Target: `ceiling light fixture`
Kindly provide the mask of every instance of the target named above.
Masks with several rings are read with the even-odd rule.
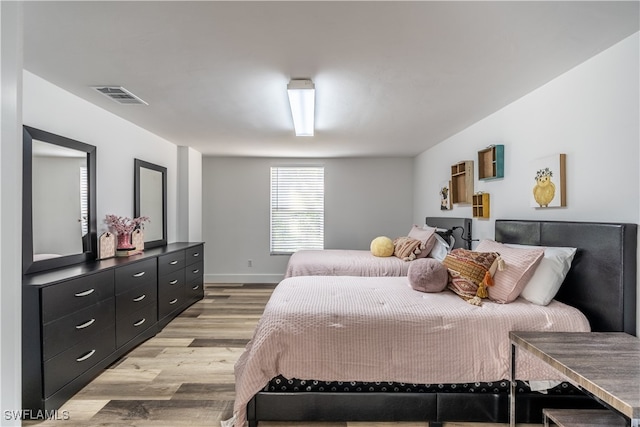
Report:
[[[313,83],[310,79],[292,79],[287,86],[288,95],[293,119],[296,136],[314,136],[314,118],[315,96],[315,87]]]

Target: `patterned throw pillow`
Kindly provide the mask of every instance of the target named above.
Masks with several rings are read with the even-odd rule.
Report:
[[[409,237],[398,237],[393,241],[394,249],[393,255],[405,261],[411,261],[417,258],[420,253],[424,250],[424,244],[419,240]]]
[[[513,301],[518,297],[533,275],[537,267],[544,256],[544,248],[540,247],[536,248],[513,248],[492,240],[487,239],[480,242],[476,249],[479,251],[492,251],[499,252],[504,262],[505,268],[496,274],[495,279],[495,285],[489,292],[489,298],[494,301],[500,303],[508,303]]]
[[[499,264],[500,258],[499,254],[495,252],[478,252],[459,248],[451,251],[444,259],[443,264],[447,267],[449,275],[448,287],[454,292],[468,302],[475,305],[480,305],[481,299],[488,297],[487,287],[492,286],[493,282],[492,277]]]

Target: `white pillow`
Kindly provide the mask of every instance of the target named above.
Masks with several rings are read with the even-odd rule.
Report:
[[[535,304],[544,306],[549,304],[556,295],[570,268],[577,249],[568,247],[544,247],[544,255],[530,280],[525,287],[520,295],[524,299]],[[516,248],[534,248],[535,246],[508,244],[504,245]]]

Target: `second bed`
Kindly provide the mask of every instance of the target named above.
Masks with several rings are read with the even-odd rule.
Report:
[[[354,276],[369,277],[406,276],[411,262],[403,260],[395,256],[381,257],[375,256],[368,250],[326,249],[324,250],[301,250],[291,255],[285,273],[285,278],[300,276]],[[426,224],[431,227],[449,231],[444,233],[454,237],[452,248],[468,248],[471,237],[471,220],[467,218],[456,218],[426,217]]]

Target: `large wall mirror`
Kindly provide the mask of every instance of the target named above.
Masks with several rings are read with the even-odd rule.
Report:
[[[134,159],[134,217],[145,216],[149,217],[149,221],[144,224],[144,244],[145,248],[149,248],[167,245],[167,168],[147,162],[138,159]]]
[[[23,270],[25,274],[52,269],[96,259],[96,147],[91,145],[27,126],[23,126]]]

